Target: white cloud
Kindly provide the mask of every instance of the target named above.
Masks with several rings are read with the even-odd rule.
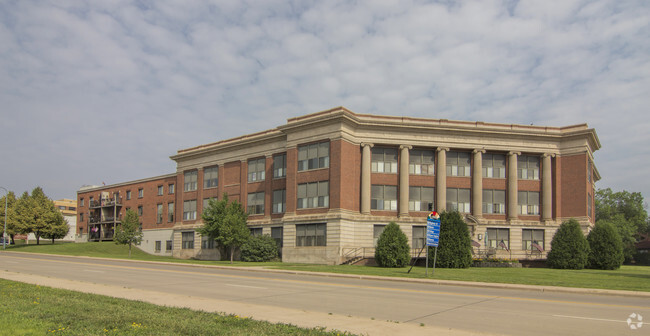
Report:
[[[175,2],[13,2],[0,5],[0,98],[3,122],[0,126],[0,150],[13,164],[0,166],[0,172],[9,188],[20,193],[41,184],[52,197],[73,197],[79,185],[104,181],[110,183],[167,173],[176,169],[168,157],[179,149],[279,126],[287,118],[343,105],[359,113],[369,113],[558,126],[586,122],[597,130],[603,147],[596,155],[603,186],[640,191],[650,198],[650,182],[644,182],[643,167],[650,165],[647,149],[650,120],[645,111],[650,104],[650,26],[650,5],[643,1],[480,1],[424,3],[420,1],[290,2],[278,1],[257,2],[218,1]]]

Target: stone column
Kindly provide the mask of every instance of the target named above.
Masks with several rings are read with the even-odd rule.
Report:
[[[517,158],[520,153],[518,152],[508,152],[508,173],[507,194],[508,198],[507,203],[507,216],[509,220],[516,220],[518,217],[518,188],[517,165]]]
[[[361,143],[362,151],[361,184],[361,204],[360,206],[362,214],[370,214],[371,202],[371,149],[373,146],[373,144],[365,143]]]
[[[555,156],[554,154],[546,153],[542,156],[542,220],[546,221],[552,219],[552,175],[551,158]]]
[[[408,206],[409,202],[409,150],[412,149],[412,146],[405,145],[401,145],[400,148],[399,175],[399,201],[398,205],[399,217],[408,216],[409,212]]]
[[[437,207],[435,210],[438,212],[444,211],[446,208],[446,154],[449,148],[438,148],[436,162],[437,160],[436,175],[436,201]]]
[[[473,152],[474,156],[473,157],[472,184],[472,214],[476,217],[482,217],[482,155],[486,151],[483,149],[475,149]]]

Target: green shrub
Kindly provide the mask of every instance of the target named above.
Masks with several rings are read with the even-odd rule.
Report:
[[[623,262],[624,258],[622,240],[615,227],[608,223],[604,222],[598,222],[588,236],[587,239],[590,249],[588,261],[588,267],[598,269],[614,270],[619,268]]]
[[[589,252],[589,245],[578,223],[574,218],[562,223],[552,239],[551,245],[551,249],[547,257],[547,265],[552,268],[563,269],[583,269],[587,264]]]
[[[278,250],[276,242],[270,235],[262,235],[260,236],[251,236],[241,247],[241,260],[247,262],[264,262],[272,260],[278,257]]]
[[[444,212],[440,214],[441,224],[439,241],[439,245],[437,249],[436,267],[449,268],[467,268],[471,266],[472,262],[472,253],[471,240],[467,225],[458,211],[453,212]],[[435,248],[429,247],[429,265],[433,266],[435,254]]]
[[[411,258],[408,240],[406,236],[395,222],[391,222],[384,229],[378,240],[377,247],[375,250],[375,260],[380,267],[390,267],[394,268],[399,267],[405,267],[409,262]]]

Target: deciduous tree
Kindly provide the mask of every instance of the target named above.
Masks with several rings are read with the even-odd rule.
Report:
[[[375,260],[380,267],[389,267],[394,268],[405,267],[411,259],[410,250],[407,237],[395,222],[390,222],[384,229],[379,238],[377,244],[375,251]]]
[[[439,244],[437,250],[436,267],[451,268],[467,268],[471,266],[472,260],[472,253],[471,240],[467,225],[457,210],[452,212],[444,212],[440,214],[441,225],[440,229]],[[433,266],[435,250],[434,248],[429,248],[429,264]]]
[[[247,225],[247,219],[248,215],[239,202],[235,200],[229,202],[228,196],[225,192],[221,200],[211,199],[208,204],[207,208],[203,210],[202,217],[204,225],[196,231],[200,234],[216,241],[218,245],[223,247],[229,252],[230,258],[230,262],[233,263],[235,251],[239,247],[250,238],[250,231]]]
[[[125,214],[124,219],[121,224],[117,226],[115,235],[114,240],[116,244],[129,245],[129,257],[131,257],[131,253],[132,245],[139,245],[142,240],[143,234],[140,228],[139,218],[136,212],[130,209],[128,209]]]
[[[551,245],[551,249],[547,257],[547,265],[553,268],[564,269],[583,269],[586,265],[589,252],[589,245],[578,223],[574,218],[562,223],[552,239]]]

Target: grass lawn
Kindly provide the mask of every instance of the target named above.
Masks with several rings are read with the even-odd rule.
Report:
[[[434,275],[428,269],[428,278],[436,279],[521,284],[609,289],[640,291],[650,292],[650,266],[623,266],[618,270],[561,270],[542,268],[498,268],[436,269]],[[425,267],[414,267],[409,275],[408,268],[388,269],[378,267],[339,265],[335,266],[300,264],[293,264],[277,262],[265,263],[251,263],[235,261],[233,266],[256,266],[279,269],[304,271],[399,277],[425,278]],[[128,259],[128,247],[110,242],[96,243],[57,243],[53,245],[42,241],[40,245],[18,245],[9,247],[8,251],[18,251],[70,255]],[[183,260],[166,257],[149,255],[133,247],[131,260],[140,260],[216,265],[232,265],[227,261],[215,261]]]
[[[319,328],[307,329],[285,324],[274,324],[231,315],[194,311],[189,309],[164,307],[137,301],[133,301],[21,283],[0,279],[0,334],[7,335],[169,335],[337,335],[337,332],[326,332]]]

